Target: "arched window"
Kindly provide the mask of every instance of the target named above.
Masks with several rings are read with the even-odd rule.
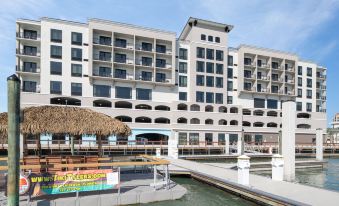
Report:
[[[272,127],[277,128],[278,127],[277,123],[272,122],[268,122],[270,123],[267,123],[267,127]]]
[[[158,118],[156,118],[155,121],[155,123],[164,124],[170,124],[170,119],[162,117]]]
[[[116,116],[115,119],[117,119],[122,122],[132,122],[132,118],[128,116]]]
[[[299,124],[298,123],[297,128],[304,129],[309,129],[312,127],[308,124]]]
[[[278,115],[279,114],[275,111],[268,111],[267,114],[267,116],[277,117]]]
[[[253,122],[253,127],[263,127],[264,125],[264,123],[260,122],[255,122],[254,124]]]
[[[236,120],[231,120],[230,123],[230,125],[238,125],[238,121]]]
[[[75,98],[65,97],[54,97],[56,98],[51,98],[50,100],[50,104],[64,105],[81,106],[81,100]]]
[[[238,113],[238,108],[234,107],[233,106],[230,110],[230,113]]]
[[[200,120],[196,118],[193,118],[190,120],[190,124],[200,124]]]
[[[139,117],[135,118],[135,122],[138,123],[152,123],[152,122],[151,118],[142,116],[143,117]]]
[[[144,104],[138,104],[140,105],[136,105],[135,108],[136,109],[151,110],[152,110],[152,107],[150,105]]]
[[[263,116],[264,115],[264,111],[260,110],[255,110],[253,113],[254,116]]]
[[[94,100],[93,103],[93,107],[112,107],[112,102],[111,102],[107,100],[103,100],[99,99],[100,100]]]
[[[182,103],[177,105],[177,110],[187,110],[187,105]]]
[[[200,111],[200,106],[196,104],[194,104],[190,106],[190,111]]]
[[[222,113],[227,113],[227,108],[224,106],[220,106],[219,108],[219,112]]]
[[[251,115],[251,111],[248,109],[243,109],[243,115]]]
[[[243,123],[242,123],[244,127],[250,127],[251,125],[251,123],[247,121],[243,121]]]
[[[212,107],[214,106],[208,105],[206,106],[205,107],[205,112],[213,112],[214,108]]]
[[[163,105],[157,105],[159,106],[155,106],[155,110],[169,111],[170,111],[170,107]]]
[[[205,122],[205,124],[209,125],[213,125],[213,120],[211,119],[206,119]]]
[[[115,108],[123,108],[132,109],[132,103],[124,101],[117,101],[119,102],[115,102]]]
[[[307,119],[311,118],[311,115],[307,113],[298,113],[297,116],[297,118],[307,118]]]
[[[218,124],[221,125],[227,125],[227,121],[224,119],[222,119],[218,121]]]
[[[187,124],[187,119],[183,117],[181,117],[177,119],[177,123],[182,124]]]

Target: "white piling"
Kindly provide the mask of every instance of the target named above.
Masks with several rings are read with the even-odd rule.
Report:
[[[238,183],[243,185],[248,186],[249,184],[249,175],[250,161],[250,157],[249,157],[245,155],[242,155],[237,158],[238,160],[238,165],[237,163],[238,171]]]
[[[284,163],[283,156],[278,154],[276,154],[272,156],[272,163],[271,161],[272,169],[272,180],[281,181],[283,181]]]
[[[173,137],[169,139],[168,140],[168,156],[174,159],[178,159],[178,132],[174,132],[174,137]]]
[[[316,131],[316,160],[321,161],[323,160],[323,130],[320,128],[319,127]]]
[[[244,142],[242,134],[243,135],[243,133],[240,135],[238,136],[237,145],[237,154],[240,155],[244,154]]]

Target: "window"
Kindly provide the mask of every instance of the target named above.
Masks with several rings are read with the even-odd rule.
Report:
[[[204,92],[197,91],[196,94],[196,102],[204,102]]]
[[[206,58],[212,60],[214,60],[214,49],[206,49]]]
[[[223,54],[224,54],[222,50],[216,50],[216,60],[221,61],[225,60],[224,59]]]
[[[36,92],[37,90],[37,83],[33,81],[23,81],[23,92]]]
[[[179,51],[179,59],[187,60],[187,49],[180,48]]]
[[[308,99],[312,99],[312,90],[307,90],[307,97]]]
[[[218,144],[221,145],[225,145],[225,134],[223,133],[218,133]]]
[[[127,75],[126,70],[120,69],[115,69],[114,72],[114,78],[117,78],[126,79]]]
[[[53,94],[62,94],[62,82],[60,81],[51,81],[50,84],[50,93]]]
[[[115,53],[115,62],[122,63],[126,63],[127,57],[127,56],[128,55],[124,54]],[[100,57],[102,53],[103,54],[108,54],[103,56],[105,56],[105,59],[104,60],[109,61],[110,61],[111,57],[111,53],[107,52],[100,52]],[[100,58],[100,60],[103,60],[103,59]]]
[[[251,65],[252,63],[252,62],[251,58],[249,58],[245,57],[244,60],[244,64],[247,65]]]
[[[55,75],[62,75],[62,62],[57,62],[51,61],[50,64],[50,74]]]
[[[51,29],[51,41],[54,42],[60,42],[58,43],[62,42],[62,32],[61,30]]]
[[[97,43],[104,45],[111,45],[112,44],[111,39],[111,37],[101,36],[99,36],[99,42],[94,42]],[[95,41],[97,41],[96,39]]]
[[[205,34],[201,34],[201,40],[206,40],[206,35]]]
[[[206,62],[206,72],[209,73],[214,73],[214,63],[208,62]]]
[[[37,31],[32,30],[28,30],[24,29],[23,38],[31,39],[35,39],[36,40],[38,36]],[[22,34],[20,34],[20,37],[22,37]]]
[[[233,91],[233,81],[227,81],[227,91]]]
[[[228,56],[228,66],[233,66],[233,56],[229,55]]]
[[[192,145],[198,145],[199,143],[199,133],[189,133],[189,144]]]
[[[96,76],[107,77],[111,77],[112,75],[112,69],[109,67],[100,66],[99,68],[95,68],[93,71],[93,75]]]
[[[215,103],[218,104],[223,104],[223,94],[221,93],[216,93],[215,96]]]
[[[128,87],[124,87],[116,86],[115,89],[115,98],[131,99],[132,97],[132,88]]]
[[[61,59],[62,57],[62,47],[60,46],[51,45],[50,50],[51,54],[50,52],[50,57],[53,58],[57,58]]]
[[[197,75],[196,78],[196,85],[199,86],[204,86],[204,79],[205,79],[204,75]]]
[[[312,79],[307,79],[307,87],[312,88]]]
[[[279,81],[279,75],[274,73],[272,73],[271,77],[272,75],[272,80],[275,81]]]
[[[312,68],[307,67],[307,76],[312,77]]]
[[[252,76],[252,72],[248,70],[244,70],[244,77],[247,78],[251,78]]]
[[[179,62],[179,73],[185,73],[186,75],[187,71],[187,63],[183,62]]]
[[[300,77],[298,77],[298,86],[302,86],[302,78]]]
[[[302,111],[302,102],[297,102],[296,105],[296,110],[298,111]]]
[[[278,107],[278,101],[273,99],[267,99],[267,108],[270,109],[277,109]]]
[[[152,72],[150,72],[142,71],[141,74],[141,78],[140,79],[144,81],[152,81]]]
[[[150,57],[141,57],[141,62],[142,66],[152,66],[152,62],[153,64],[152,59],[151,57]]]
[[[179,76],[179,87],[187,87],[187,76]]]
[[[206,86],[209,87],[214,87],[214,77],[212,76],[206,76]]]
[[[297,96],[301,98],[302,98],[302,89],[298,89],[298,93]]]
[[[213,36],[208,36],[208,40],[209,42],[213,42]]]
[[[198,72],[204,72],[205,70],[204,66],[205,68],[205,63],[201,61],[197,61],[196,66],[197,73]]]
[[[197,47],[197,58],[205,58],[205,48]]]
[[[265,99],[255,98],[254,99],[254,108],[265,108]]]
[[[76,77],[81,77],[82,75],[82,65],[80,64],[71,64],[71,76]]]
[[[156,67],[162,68],[166,68],[166,60],[164,59],[156,59]]]
[[[151,53],[152,49],[152,44],[147,42],[142,42],[141,45],[141,50],[146,51],[150,51]],[[124,41],[126,42],[126,40]],[[124,44],[126,45],[126,43]]]
[[[272,85],[271,88],[271,92],[274,93],[278,93],[279,87],[275,85]]]
[[[24,46],[23,54],[25,55],[36,56],[38,55],[37,48],[38,47],[28,46]]]
[[[72,44],[77,45],[82,45],[82,33],[74,32],[71,33],[71,38]]]
[[[233,104],[233,96],[227,96],[227,104]]]
[[[76,48],[72,48],[71,51],[71,59],[77,61],[82,61],[82,49]]]
[[[96,97],[111,97],[111,86],[103,85],[93,85],[93,96]]]
[[[220,37],[215,37],[215,41],[216,43],[220,43]]]
[[[161,45],[157,44],[156,47],[156,52],[161,53],[166,53],[166,45]]]
[[[82,84],[80,83],[71,83],[71,95],[76,96],[82,96]]]
[[[35,72],[33,73],[37,72],[37,63],[33,62],[24,62],[23,65],[23,71],[28,72]]]
[[[306,103],[306,111],[308,112],[312,112],[312,103]]]
[[[179,100],[186,101],[187,101],[187,92],[179,92]]]
[[[213,133],[205,133],[205,140],[207,145],[212,145],[213,141]]]
[[[210,92],[206,92],[206,103],[214,103],[214,93]]]
[[[99,51],[99,54],[94,57],[96,59],[103,61],[111,61],[111,52],[107,52]],[[115,59],[116,62],[125,63],[126,61],[126,55],[120,54],[116,54]]]
[[[244,82],[244,90],[251,91],[252,89],[252,84],[249,82]]]
[[[166,82],[166,74],[164,73],[156,73],[156,82]]]
[[[302,66],[298,66],[298,75],[302,75]]]
[[[216,74],[223,74],[223,64],[218,64],[217,62],[216,67]]]
[[[229,78],[233,78],[233,69],[232,68],[228,68],[227,73],[227,77]]]
[[[216,85],[214,85],[218,88],[223,88],[223,78],[221,77],[216,77]]]
[[[139,100],[152,100],[152,91],[153,90],[149,89],[136,88],[136,99]]]
[[[179,133],[178,136],[178,144],[181,145],[187,145],[187,133]]]

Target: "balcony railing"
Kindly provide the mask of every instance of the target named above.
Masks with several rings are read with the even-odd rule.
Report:
[[[136,79],[140,80],[145,81],[153,81],[153,77],[143,76],[140,76]]]
[[[170,49],[164,49],[166,50],[160,49],[156,49],[156,53],[165,54],[172,54],[172,50]]]
[[[30,87],[28,86],[29,87],[22,86],[21,89],[23,92],[29,92],[36,93],[40,93],[40,85],[36,85],[35,87],[31,86]]]
[[[23,49],[17,49],[16,52],[17,54],[31,56],[40,57],[40,52],[38,51],[31,51]]]
[[[110,71],[105,71],[93,70],[93,76],[108,77],[112,77],[112,72]]]
[[[154,48],[153,47],[149,48],[148,47],[144,47],[140,44],[136,44],[136,46],[135,44],[136,50],[145,51],[149,52],[153,52],[154,50]]]
[[[138,59],[137,61],[136,59],[136,65],[146,66],[149,67],[153,67],[154,63],[153,65],[153,62],[142,61],[142,59]]]
[[[170,79],[156,79],[156,82],[161,83],[170,83],[173,81]]]
[[[171,64],[166,64],[168,63],[164,64],[158,64],[160,63],[156,64],[156,67],[159,68],[171,68]]]
[[[120,48],[133,49],[133,44],[129,43],[127,43],[119,41],[115,41],[114,44],[114,46]]]
[[[258,76],[257,79],[260,80],[268,80],[266,81],[270,80],[270,76]]]
[[[32,67],[26,67],[22,66],[20,67],[16,66],[16,71],[26,72],[35,73],[40,73],[40,68],[38,67],[34,67],[36,68]]]
[[[114,76],[114,78],[124,79],[133,80],[133,74],[125,73],[115,73]]]
[[[106,55],[94,54],[93,57],[94,60],[105,61],[111,62],[110,61],[112,60],[111,56],[107,55],[109,56]]]
[[[16,37],[19,38],[25,39],[36,40],[40,40],[40,35],[35,33],[23,32],[19,32],[21,33],[16,33]]]
[[[258,66],[258,68],[262,68],[269,69],[270,68],[270,64],[264,63],[260,63],[262,64],[257,64]]]
[[[115,57],[114,61],[115,63],[130,64],[134,64],[134,63],[133,59],[125,58],[121,58]]]
[[[111,39],[107,39],[93,38],[93,44],[97,44],[107,46],[112,46],[112,43]]]

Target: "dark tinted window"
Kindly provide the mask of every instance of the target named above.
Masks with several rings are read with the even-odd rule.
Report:
[[[187,49],[180,48],[179,51],[179,59],[187,60]]]
[[[80,83],[71,83],[71,95],[78,96],[82,96],[82,84]]]
[[[51,81],[50,84],[50,93],[53,94],[62,94],[62,82],[60,81]]]
[[[60,46],[51,45],[50,50],[50,56],[53,58],[62,58],[62,47]]]
[[[72,32],[71,36],[72,35],[71,39],[72,37],[72,44],[77,45],[82,45],[82,33]]]
[[[187,73],[187,63],[183,62],[179,62],[179,73]]]
[[[196,94],[196,102],[204,102],[204,92],[197,91]]]
[[[60,30],[55,29],[51,29],[51,41],[54,42],[62,42],[62,31]]]
[[[179,92],[179,100],[186,101],[187,101],[187,92]]]
[[[215,41],[216,43],[220,43],[220,37],[215,37]]]
[[[62,75],[62,62],[57,62],[51,61],[50,64],[50,74],[57,75]]]
[[[77,61],[82,61],[82,49],[76,48],[72,48],[71,51],[71,56],[72,60]]]
[[[115,89],[115,98],[119,98],[130,99],[132,98],[132,89],[129,87],[122,87],[116,86]]]
[[[202,61],[197,61],[196,64],[196,68],[197,72],[204,72],[205,70],[204,66],[205,68],[205,63]]]
[[[201,40],[206,40],[206,35],[205,34],[201,34]]]
[[[81,77],[82,75],[82,65],[80,64],[71,64],[71,76],[76,77]]]
[[[267,101],[267,108],[270,109],[277,109],[278,107],[278,101],[277,100],[269,99]]]
[[[151,89],[147,89],[137,88],[136,91],[136,99],[141,100],[152,100],[152,91]]]
[[[111,91],[110,93],[111,87],[112,86],[102,85],[93,85],[93,96],[96,97],[111,97]]]
[[[265,99],[254,98],[254,108],[265,108]]]
[[[208,92],[206,92],[206,103],[214,103],[214,93]]]

